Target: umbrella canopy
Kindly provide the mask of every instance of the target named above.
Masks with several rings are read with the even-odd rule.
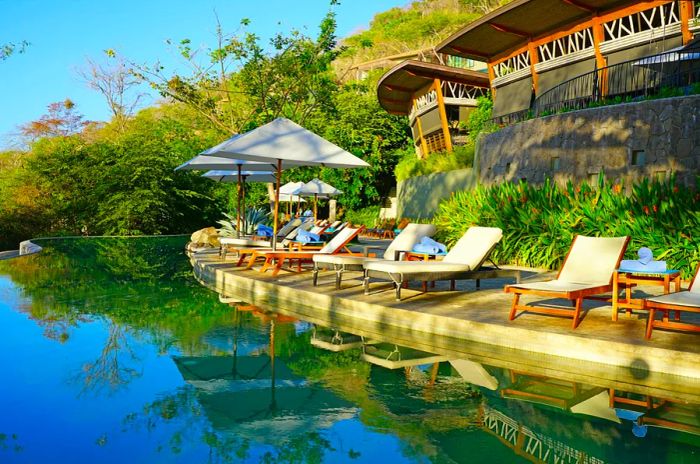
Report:
[[[201,176],[220,182],[233,183],[238,182],[238,172],[230,170],[209,170]],[[241,171],[241,180],[244,182],[274,182],[275,178],[274,174],[270,172],[250,171]]]
[[[273,163],[281,160],[283,168],[295,166],[323,166],[331,168],[349,168],[368,167],[369,164],[316,134],[285,118],[277,118],[271,122],[241,135],[235,136],[201,154],[235,159]]]
[[[175,168],[175,171],[182,170],[230,170],[237,169],[239,166],[246,171],[252,171],[269,172],[274,168],[268,163],[263,163],[219,157],[217,156],[199,155],[195,157]]]
[[[272,248],[276,249],[276,236],[278,223],[280,182],[281,171],[286,167],[301,166],[322,166],[332,168],[348,168],[369,167],[366,162],[308,130],[285,118],[277,118],[271,122],[241,135],[235,136],[208,150],[202,154],[249,161],[274,163],[277,177],[276,196],[274,215]]]
[[[295,194],[297,190],[303,186],[304,182],[299,181],[301,182],[289,182],[284,185],[280,187],[280,194]]]
[[[302,203],[307,202],[299,196],[297,195],[293,195],[281,193],[279,196],[279,201],[282,202],[298,202]]]
[[[342,191],[316,178],[304,184],[293,192],[292,193],[300,195],[310,196],[314,196],[314,219],[317,220],[317,201],[319,197],[326,198],[342,194]]]

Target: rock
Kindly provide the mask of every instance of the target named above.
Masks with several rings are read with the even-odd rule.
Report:
[[[203,246],[204,245],[215,247],[219,247],[220,243],[219,242],[218,234],[217,230],[213,227],[208,227],[194,232],[191,236],[191,243],[197,245]]]
[[[28,240],[20,243],[19,248],[19,254],[24,255],[38,253],[42,250],[42,247]]]

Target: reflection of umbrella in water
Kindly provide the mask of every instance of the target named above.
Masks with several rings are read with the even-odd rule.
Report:
[[[213,427],[219,430],[263,442],[279,442],[315,429],[329,427],[338,421],[353,417],[356,413],[356,408],[330,391],[309,383],[302,377],[294,374],[285,363],[274,357],[274,321],[271,321],[270,350],[267,356],[237,356],[235,349],[232,356],[175,357],[174,361],[184,380],[197,390],[197,398]]]
[[[369,167],[367,163],[323,138],[284,118],[278,118],[269,123],[217,145],[217,156],[227,157],[252,161],[274,163],[277,180],[275,192],[276,196],[273,221],[273,231],[272,248],[276,250],[279,207],[279,200],[281,173],[284,168],[299,166],[319,166],[333,168],[346,168]]]

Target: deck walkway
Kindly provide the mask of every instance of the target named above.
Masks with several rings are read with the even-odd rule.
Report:
[[[395,302],[393,289],[389,283],[372,282],[370,295],[363,295],[361,273],[346,273],[341,290],[334,290],[334,272],[320,273],[318,288],[312,285],[310,272],[300,273],[282,272],[276,277],[236,267],[232,257],[223,262],[213,250],[191,255],[194,274],[203,284],[225,296],[237,298],[250,304],[300,316],[304,319],[331,327],[341,327],[361,335],[379,335],[388,330],[405,335],[423,348],[441,349],[471,354],[480,350],[481,356],[507,359],[521,357],[536,365],[541,357],[556,357],[562,366],[575,370],[578,363],[595,363],[606,368],[616,378],[629,377],[630,381],[652,377],[654,373],[700,379],[700,339],[697,335],[656,330],[651,341],[644,339],[646,314],[621,315],[618,322],[611,322],[611,307],[609,303],[588,301],[584,304],[585,314],[578,328],[571,331],[571,319],[524,313],[511,322],[507,318],[512,296],[501,291],[510,279],[483,280],[480,290],[476,291],[474,281],[459,282],[457,292],[448,291],[447,283],[439,283],[427,293],[423,293],[415,286],[402,292],[403,301]],[[523,273],[525,278],[542,277],[535,271]],[[538,297],[522,297],[524,302],[534,301]],[[550,302],[568,305],[568,301],[552,300]]]

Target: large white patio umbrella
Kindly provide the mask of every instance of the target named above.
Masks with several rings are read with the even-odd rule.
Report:
[[[246,133],[232,138],[209,150],[217,149],[216,156],[249,161],[275,163],[276,180],[273,234],[272,247],[276,250],[276,239],[278,223],[280,183],[281,171],[286,168],[297,166],[320,166],[332,168],[356,168],[369,166],[366,162],[299,125],[285,118],[277,118],[271,122]]]
[[[342,191],[316,178],[304,184],[300,187],[292,192],[293,193],[302,196],[314,196],[314,220],[317,220],[317,201],[319,197],[326,198],[339,195],[343,193]]]

